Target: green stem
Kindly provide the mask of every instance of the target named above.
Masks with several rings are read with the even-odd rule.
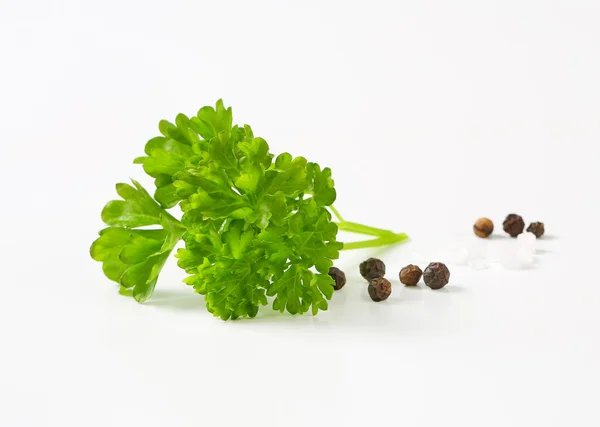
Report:
[[[395,235],[392,231],[368,226],[361,224],[345,221],[340,221],[339,223],[335,223],[338,225],[338,229],[341,230],[355,233],[368,235],[380,237],[386,236]]]
[[[376,239],[365,240],[356,242],[344,243],[342,250],[347,250],[386,246],[403,242],[409,239],[405,233],[395,233],[389,230],[368,226],[362,224],[345,221],[337,209],[333,206],[329,206],[329,207],[339,222],[336,223],[339,230],[377,237]]]
[[[379,238],[356,242],[344,243],[342,250],[347,250],[367,248],[378,247],[400,243],[408,240],[408,236],[404,233],[400,233],[379,237]]]
[[[187,231],[187,227],[182,224],[178,219],[171,215],[168,211],[164,210],[164,212],[163,214],[173,225],[181,230]]]
[[[332,205],[329,207],[338,220],[338,221],[343,222],[345,221],[337,209]]]

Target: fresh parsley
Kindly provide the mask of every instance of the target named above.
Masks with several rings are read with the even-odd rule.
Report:
[[[327,273],[341,250],[382,246],[406,241],[407,235],[345,221],[332,205],[336,195],[330,169],[286,153],[274,157],[264,139],[254,136],[250,127],[233,125],[232,111],[219,100],[215,108],[203,107],[192,119],[180,113],[173,124],[163,120],[159,125],[161,135],[146,142],[145,156],[135,159],[155,181],[154,198],[135,180],[132,185],[117,183],[117,192],[122,199],[108,202],[102,212],[102,219],[108,225],[91,247],[92,258],[103,263],[103,274],[120,285],[120,292],[142,302],[151,297],[162,267],[179,241],[183,239],[185,246],[177,251],[178,265],[190,275],[185,282],[205,297],[207,310],[224,320],[256,316],[260,306],[267,305],[271,297],[273,309],[294,314],[326,310],[333,293],[333,281]],[[338,229],[373,236],[370,240],[343,244],[336,240]],[[179,221],[166,210],[180,205],[183,215]],[[338,218],[335,223],[330,212]]]

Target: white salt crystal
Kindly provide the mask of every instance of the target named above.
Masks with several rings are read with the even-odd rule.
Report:
[[[446,247],[440,252],[436,254],[436,259],[439,259],[446,263],[457,265],[466,265],[469,259],[469,252],[467,248],[463,246],[456,245],[452,245]]]
[[[533,253],[528,246],[513,248],[515,247],[507,247],[503,249],[500,253],[500,262],[503,267],[509,269],[514,269],[527,268],[533,264]]]
[[[518,248],[516,252],[516,256],[519,261],[521,265],[519,266],[523,267],[527,267],[533,264],[533,252],[528,248],[524,247],[526,248]]]

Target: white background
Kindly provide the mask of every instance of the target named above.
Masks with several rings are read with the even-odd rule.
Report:
[[[0,1],[0,173],[2,179],[0,333],[0,426],[329,426],[363,424],[422,426],[599,426],[598,410],[600,298],[597,260],[600,109],[600,4],[596,0],[532,1],[312,1],[292,2],[236,1]],[[158,134],[157,122],[183,112],[190,115],[221,97],[234,109],[234,122],[251,124],[256,134],[266,138],[275,154],[285,150],[334,169],[339,210],[350,220],[410,233],[413,241],[392,250],[344,253],[338,263],[350,280],[334,297],[329,310],[318,317],[279,315],[266,309],[253,321],[222,322],[207,313],[201,297],[179,282],[184,276],[173,260],[163,271],[154,298],[144,305],[120,296],[87,252],[101,225],[99,213],[105,202],[115,197],[114,184],[132,177],[151,183],[131,160],[142,153],[145,141]],[[452,268],[451,282],[443,291],[402,288],[396,274],[418,252],[433,258],[444,247],[457,242],[490,251],[516,242],[500,236],[503,217],[512,212],[546,223],[547,238],[540,241],[534,267],[524,270]],[[375,254],[385,259],[394,289],[389,301],[371,303],[356,267],[361,260]],[[482,215],[494,219],[498,238],[483,242],[471,235],[472,222]]]

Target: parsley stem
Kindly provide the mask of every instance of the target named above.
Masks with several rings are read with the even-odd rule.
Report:
[[[356,242],[344,243],[342,250],[347,250],[367,248],[378,247],[400,243],[408,240],[408,236],[404,233],[400,233],[379,237],[379,238]]]
[[[378,247],[400,243],[408,240],[408,236],[404,233],[395,233],[389,230],[368,226],[343,220],[337,210],[331,206],[332,211],[338,219],[337,225],[339,230],[376,237],[377,238],[356,242],[344,243],[343,250],[359,249],[363,248]]]
[[[351,222],[345,221],[341,221],[336,223],[339,230],[351,232],[361,234],[380,237],[395,235],[392,231],[373,227]]]
[[[186,227],[177,219],[168,212],[165,209],[163,215],[176,227],[182,230],[187,231],[187,227]]]
[[[330,209],[338,220],[338,221],[343,222],[345,221],[337,209],[332,205],[328,207],[330,208]]]

